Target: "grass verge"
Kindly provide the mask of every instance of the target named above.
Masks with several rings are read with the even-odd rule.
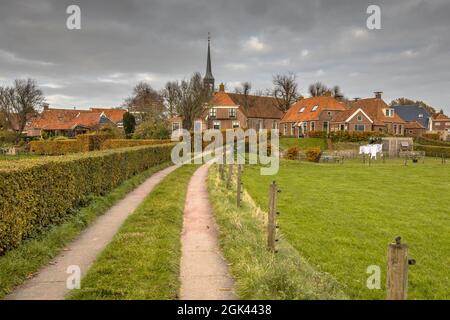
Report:
[[[72,292],[67,298],[71,299],[168,299],[176,299],[179,286],[179,266],[181,254],[180,234],[182,229],[185,195],[190,178],[198,166],[190,165],[185,165],[168,175],[151,193],[129,218],[125,222],[110,244],[103,251],[82,280],[81,289]]]
[[[241,208],[237,209],[236,204],[235,191],[228,190],[218,176],[216,166],[211,166],[208,181],[209,193],[220,235],[219,241],[225,258],[230,265],[230,271],[235,281],[237,294],[242,299],[346,299],[338,283],[331,277],[324,273],[320,273],[313,269],[281,235],[280,239],[277,243],[278,253],[274,254],[267,251],[266,242],[265,213],[258,208],[250,197],[245,192]]]
[[[143,182],[154,173],[169,166],[171,163],[165,163],[160,165],[153,167],[127,180],[104,197],[94,197],[89,205],[76,211],[74,214],[70,215],[64,223],[49,228],[47,232],[42,233],[38,237],[29,239],[23,242],[19,247],[9,251],[4,255],[0,257],[0,299],[7,294],[16,286],[20,284],[56,256],[64,246],[72,240],[87,226],[97,217],[104,213],[117,202],[123,198],[128,193]]]

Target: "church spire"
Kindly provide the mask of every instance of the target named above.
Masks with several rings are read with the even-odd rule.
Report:
[[[212,90],[214,90],[214,78],[212,74],[211,62],[210,47],[210,34],[208,31],[208,43],[207,58],[206,73],[203,80],[205,86],[207,86]]]

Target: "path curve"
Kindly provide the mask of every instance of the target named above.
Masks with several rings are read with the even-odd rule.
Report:
[[[112,239],[128,216],[135,210],[153,189],[157,185],[169,174],[175,170],[178,166],[171,166],[154,174],[112,207],[105,213],[99,217],[87,228],[57,256],[46,266],[41,269],[35,276],[17,287],[11,294],[7,295],[5,299],[10,300],[62,300],[69,291],[67,288],[66,281],[70,274],[66,273],[68,267],[74,265],[80,267],[81,277],[86,273],[98,255]]]
[[[217,239],[218,233],[208,195],[207,186],[207,178],[209,165],[205,164],[198,169],[192,177],[188,186],[184,211],[183,229],[181,238],[182,246],[182,253],[180,271],[181,284],[180,293],[180,299],[185,300],[230,300],[237,299],[234,290],[234,283],[228,272],[228,267],[222,256],[219,248]]]

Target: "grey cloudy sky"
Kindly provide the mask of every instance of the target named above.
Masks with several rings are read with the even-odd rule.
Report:
[[[130,93],[134,85],[141,80],[150,82],[158,90],[169,80],[186,78],[196,70],[204,74],[207,31],[212,33],[213,73],[217,83],[224,82],[230,90],[239,82],[251,81],[255,90],[270,87],[273,74],[294,71],[297,75],[302,92],[306,93],[309,84],[320,80],[329,86],[339,84],[347,97],[367,97],[377,90],[384,91],[385,101],[402,96],[423,100],[450,113],[450,1],[446,0],[327,0],[222,0],[78,0],[0,0],[0,84],[9,86],[15,78],[33,77],[39,82],[51,106],[86,108],[93,106],[119,106]],[[366,25],[368,4],[378,4],[382,11],[382,30],[367,30]],[[81,7],[82,30],[68,30],[66,26],[66,9],[72,3]]]

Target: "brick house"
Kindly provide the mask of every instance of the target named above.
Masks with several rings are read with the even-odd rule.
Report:
[[[298,100],[286,113],[280,123],[280,134],[284,136],[291,136],[298,137],[308,135],[309,132],[320,131],[330,132],[332,119],[340,113],[346,110],[345,104],[334,97],[323,96],[319,97],[314,97]]]
[[[422,136],[427,130],[422,124],[417,121],[406,121],[405,126],[405,135],[410,136],[414,136],[419,137],[417,136]]]
[[[406,122],[396,113],[394,108],[387,105],[381,97],[381,92],[376,92],[374,98],[360,99],[354,101],[348,102],[348,109],[336,115],[331,122],[331,131],[375,131],[384,132],[397,135],[403,135],[404,133]]]
[[[215,92],[202,115],[194,121],[194,128],[199,129],[203,131],[207,129],[224,129],[241,128],[246,129],[251,128],[256,130],[263,129],[278,129],[280,121],[284,114],[277,106],[274,97],[247,95],[242,94],[225,92],[224,85],[220,84],[218,92]],[[182,128],[183,117],[177,116],[169,120],[172,131]]]
[[[450,118],[444,114],[440,113],[433,115],[430,119],[430,127],[431,131],[436,132],[449,132],[450,130]]]
[[[26,124],[25,131],[28,137],[38,137],[45,133],[53,136],[60,135],[71,137],[91,131],[99,129],[101,126],[110,124],[119,127],[123,127],[123,115],[128,111],[121,109],[109,109],[93,108],[89,110],[63,109],[50,108],[45,105],[43,112],[31,120]]]

